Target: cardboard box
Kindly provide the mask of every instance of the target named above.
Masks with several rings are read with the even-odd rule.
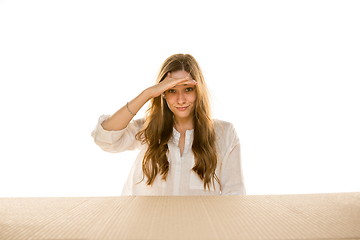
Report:
[[[328,194],[274,195],[222,196],[148,196],[61,198],[0,198],[0,239],[150,239],[298,239],[360,239],[360,193],[332,193]]]

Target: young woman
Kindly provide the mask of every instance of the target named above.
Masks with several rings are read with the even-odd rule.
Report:
[[[236,132],[232,124],[228,122],[212,119],[210,113],[209,93],[199,65],[193,56],[186,54],[175,54],[166,59],[162,65],[155,85],[146,89],[112,115],[102,115],[92,133],[95,143],[106,152],[119,152],[130,150],[139,149],[140,151],[123,188],[122,195],[237,195],[246,194],[244,184],[241,164],[240,143]],[[150,100],[151,101],[145,118],[131,121],[141,107]]]

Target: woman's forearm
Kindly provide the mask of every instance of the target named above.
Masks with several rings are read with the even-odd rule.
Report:
[[[145,89],[144,91],[139,94],[139,95],[129,102],[128,103],[128,107],[126,104],[105,121],[102,124],[103,129],[107,130],[108,131],[116,131],[120,130],[125,129],[130,122],[134,116],[130,113],[136,114],[143,106],[146,102],[152,98],[152,94],[150,90],[149,89]]]

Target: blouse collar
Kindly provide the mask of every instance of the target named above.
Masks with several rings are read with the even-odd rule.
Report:
[[[191,142],[192,144],[193,139],[194,129],[190,130],[186,130],[185,137],[185,149]],[[176,143],[176,146],[178,146],[180,137],[180,133],[174,128],[173,129],[172,140],[175,145]]]

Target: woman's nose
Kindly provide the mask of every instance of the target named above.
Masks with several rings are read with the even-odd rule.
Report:
[[[178,95],[178,103],[181,104],[185,103],[186,101],[186,99],[183,93],[180,92]]]

